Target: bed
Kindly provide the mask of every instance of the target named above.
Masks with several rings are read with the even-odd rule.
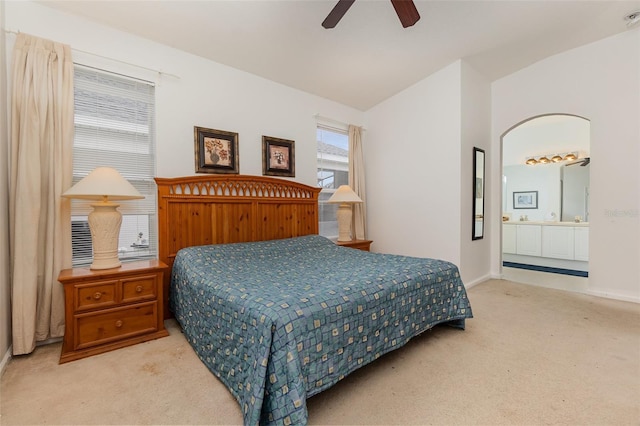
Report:
[[[442,322],[462,329],[472,313],[458,269],[454,264],[440,260],[372,253],[338,246],[317,234],[317,189],[281,179],[237,175],[233,176],[202,176],[156,180],[158,184],[160,258],[173,267],[167,285],[170,308],[189,342],[204,364],[224,383],[240,404],[245,424],[307,424],[306,399],[333,385],[350,373],[408,342],[411,338]]]

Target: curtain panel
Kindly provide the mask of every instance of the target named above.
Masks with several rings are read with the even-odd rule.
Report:
[[[348,129],[349,141],[349,185],[358,196],[362,199],[362,203],[353,204],[352,223],[352,228],[353,238],[361,240],[366,239],[366,214],[365,179],[363,153],[362,138],[362,127],[349,125]]]
[[[64,335],[64,298],[63,289],[56,279],[60,270],[71,266],[71,243],[70,204],[60,196],[71,184],[74,117],[73,65],[69,46],[21,33],[17,35],[13,52],[12,75],[10,162],[10,227],[13,355],[32,353],[37,342]]]

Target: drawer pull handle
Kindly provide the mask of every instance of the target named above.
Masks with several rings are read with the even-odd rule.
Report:
[[[123,324],[123,321],[121,320],[117,320],[115,323],[115,327],[117,328],[121,328]]]
[[[102,295],[102,293],[98,292],[96,292],[93,296],[94,299],[97,300],[101,299]]]
[[[136,286],[135,290],[137,293],[141,293],[143,291],[143,287],[141,285],[137,285],[139,286]]]

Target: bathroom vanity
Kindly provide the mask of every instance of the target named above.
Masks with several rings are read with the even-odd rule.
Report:
[[[503,261],[524,264],[576,270],[581,271],[588,271],[589,237],[589,224],[585,222],[547,222],[525,221],[508,221],[503,223]]]

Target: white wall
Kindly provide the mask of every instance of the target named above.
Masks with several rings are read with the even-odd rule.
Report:
[[[492,157],[495,165],[500,163],[501,136],[514,125],[530,117],[551,113],[564,113],[575,114],[591,120],[591,165],[590,264],[589,293],[640,302],[640,170],[638,164],[640,154],[640,29],[634,29],[546,59],[493,83],[492,90]],[[500,273],[500,226],[495,226],[492,232],[492,273]],[[500,167],[492,167],[492,193],[500,193]],[[499,212],[501,200],[492,199],[493,210]],[[494,215],[493,223],[500,223],[500,215]]]
[[[471,239],[473,188],[473,146],[489,151],[490,145],[490,86],[488,81],[463,61],[457,61],[367,111],[367,138],[365,157],[367,176],[368,204],[367,208],[369,237],[374,240],[373,250],[415,256],[440,258],[456,263],[466,284],[473,284],[487,278],[490,270],[489,231],[491,225],[487,224],[485,239],[475,241]],[[487,201],[485,212],[490,214],[491,204]],[[488,156],[485,167],[490,167],[490,160]]]
[[[4,28],[5,24],[5,0],[0,0],[0,158],[5,160],[0,161],[0,375],[11,343],[11,320],[10,297],[9,252],[8,194],[8,153],[8,140],[7,109],[8,101],[6,63],[5,34]]]
[[[362,124],[364,116],[362,112],[205,59],[103,26],[75,16],[59,12],[36,3],[26,1],[6,3],[6,24],[8,29],[27,33],[68,44],[73,48],[74,61],[119,71],[157,82],[156,91],[157,146],[158,150],[157,176],[170,177],[195,174],[193,131],[194,125],[239,133],[240,174],[262,175],[262,135],[295,140],[296,172],[295,180],[310,185],[316,185],[316,113],[345,123]],[[126,63],[164,72],[159,74]]]
[[[460,168],[461,62],[458,61],[443,69],[367,111],[365,155],[367,187],[367,213],[369,237],[374,241],[371,249],[389,253],[440,258],[460,264]]]
[[[472,223],[474,219],[473,203],[475,179],[473,175],[473,147],[485,149],[485,196],[484,217],[488,218],[492,217],[491,204],[490,200],[495,196],[490,192],[486,190],[490,188],[491,152],[491,89],[490,82],[463,60],[461,66],[461,142],[460,165],[461,169],[460,196],[460,268],[464,282],[468,287],[489,278],[490,274],[490,253],[491,221],[485,219],[483,239],[472,240]]]

